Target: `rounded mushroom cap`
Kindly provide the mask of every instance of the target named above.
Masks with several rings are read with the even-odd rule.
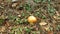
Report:
[[[35,23],[37,20],[37,18],[33,16],[29,16],[28,18],[28,22],[31,23]]]

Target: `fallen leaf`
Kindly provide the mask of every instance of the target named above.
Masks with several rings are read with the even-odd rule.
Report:
[[[6,26],[2,26],[1,30],[0,31],[3,32],[4,32],[6,28],[4,27]]]
[[[47,31],[50,31],[49,27],[45,27],[43,28]]]
[[[13,3],[12,6],[13,8],[17,6],[19,4],[17,3]]]
[[[12,2],[17,2],[19,0],[12,0]]]
[[[54,34],[53,31],[48,31],[47,34]]]
[[[56,19],[60,19],[60,17],[54,15],[53,18]]]
[[[53,18],[57,19],[57,18],[54,14]]]
[[[42,26],[46,25],[48,23],[44,22],[40,22],[39,24]]]
[[[59,16],[60,16],[60,13],[59,15],[58,11],[56,11],[56,15]]]

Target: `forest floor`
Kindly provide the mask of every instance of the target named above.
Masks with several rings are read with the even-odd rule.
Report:
[[[60,0],[14,0],[16,1],[10,0],[0,0],[0,34],[60,34]],[[34,24],[33,25],[29,24],[28,20],[26,19],[30,16],[32,15],[35,16],[37,18],[37,22]],[[31,19],[32,19],[32,18],[31,17]]]

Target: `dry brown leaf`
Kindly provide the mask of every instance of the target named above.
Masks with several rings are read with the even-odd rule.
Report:
[[[18,17],[21,17],[21,15],[18,15]]]
[[[59,15],[58,11],[56,11],[57,16],[60,16],[60,13]]]
[[[54,34],[53,31],[48,31],[47,34]]]
[[[54,15],[53,18],[58,19],[60,19],[60,17]]]
[[[46,31],[50,31],[49,26],[48,27],[44,27],[44,28]]]
[[[17,0],[12,0],[12,2],[15,2],[19,0]]]
[[[46,25],[48,23],[44,22],[40,22],[39,24],[42,26]]]
[[[19,4],[17,3],[13,3],[12,6],[13,8],[17,6]]]
[[[6,26],[2,26],[1,30],[0,31],[3,32],[4,32],[6,28],[4,27]]]
[[[11,23],[7,22],[6,21],[5,26],[10,26],[10,24]]]
[[[56,19],[57,18],[55,15],[52,17]]]

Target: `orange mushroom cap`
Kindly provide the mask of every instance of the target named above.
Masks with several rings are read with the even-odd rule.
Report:
[[[37,19],[37,18],[33,16],[29,16],[28,18],[28,22],[31,23],[36,23]]]

